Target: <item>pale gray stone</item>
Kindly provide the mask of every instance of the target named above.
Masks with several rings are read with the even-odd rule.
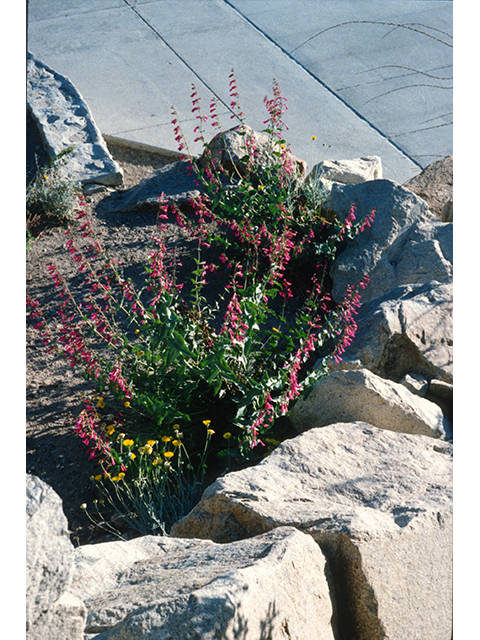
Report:
[[[65,163],[61,168],[62,173],[69,179],[80,184],[97,183],[105,185],[117,186],[123,184],[123,174],[119,165],[114,161],[86,103],[71,81],[55,71],[29,53],[27,64],[27,101],[28,107],[37,125],[47,153],[53,159],[68,147],[75,146],[74,150],[65,157]]]
[[[374,267],[368,274],[371,280],[361,300],[366,301],[379,297],[400,286],[407,284],[424,284],[433,280],[443,283],[450,283],[453,279],[453,223],[431,222],[416,222],[400,233],[391,245],[382,252]]]
[[[421,397],[425,396],[429,388],[429,384],[428,379],[421,375],[422,374],[413,373],[411,374],[407,374],[401,379],[400,383],[402,384],[413,393]]]
[[[338,364],[332,362],[331,369],[351,368],[354,362],[356,367],[361,366],[384,378],[399,381],[408,373],[419,373],[429,380],[438,379],[449,383],[453,383],[453,285],[431,282],[424,285],[408,285],[400,287],[364,305],[356,317],[358,328],[354,341],[345,351],[342,362]]]
[[[281,527],[263,535],[225,545],[205,540],[189,540],[148,536],[125,542],[111,542],[79,547],[75,551],[76,570],[72,590],[89,607],[86,632],[97,640],[197,640],[232,639],[257,640],[261,638],[303,640],[333,640],[332,607],[326,576],[326,562],[323,554],[311,537],[292,528]]]
[[[372,275],[384,252],[391,244],[414,223],[425,223],[435,221],[435,217],[423,200],[397,183],[387,180],[374,180],[355,185],[343,185],[335,183],[332,188],[330,205],[342,223],[349,214],[353,204],[356,209],[355,214],[357,220],[363,220],[372,210],[376,211],[373,223],[348,244],[344,251],[339,254],[331,269],[333,284],[332,295],[336,301],[342,301],[347,286],[359,284],[365,274]],[[366,302],[384,293],[381,289],[382,281],[373,280],[362,294],[362,301]]]
[[[28,640],[73,640],[82,637],[81,618],[81,604],[77,603],[72,609],[64,599],[72,580],[74,568],[74,548],[69,538],[68,523],[63,511],[61,499],[51,487],[37,477],[27,474],[26,479],[26,627]],[[76,630],[76,635],[65,636],[64,629]]]
[[[384,379],[365,369],[334,371],[320,380],[305,400],[300,397],[289,414],[291,424],[298,432],[339,422],[363,421],[382,429],[413,434],[419,434],[436,438],[451,437],[452,429],[451,424],[437,405],[413,393],[403,385]]]
[[[431,379],[429,386],[429,391],[431,394],[447,400],[453,400],[453,384],[448,383],[442,380]]]
[[[367,157],[357,158],[350,160],[324,160],[313,167],[306,180],[320,180],[331,185],[332,182],[338,182],[344,184],[358,184],[370,180],[382,179],[383,173],[381,159],[379,156],[365,156]]]
[[[257,466],[228,474],[207,488],[200,503],[183,519],[174,525],[171,535],[212,539],[219,542],[227,542],[240,536],[255,535],[287,524],[309,533],[323,549],[332,570],[335,596],[334,610],[338,611],[339,629],[338,637],[362,640],[412,640],[450,640],[452,631],[452,448],[449,443],[427,437],[386,431],[361,422],[312,429],[283,443]]]
[[[84,640],[84,632],[87,614],[86,608],[83,602],[78,598],[67,592],[54,602],[46,613],[41,615],[27,633],[27,640],[33,639],[42,640]]]

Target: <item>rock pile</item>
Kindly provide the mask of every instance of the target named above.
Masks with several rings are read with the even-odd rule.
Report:
[[[380,159],[362,159],[317,167],[310,179],[321,179],[330,192],[329,205],[341,220],[355,204],[358,218],[376,208],[375,223],[342,251],[332,273],[334,298],[341,299],[345,285],[367,274],[372,278],[357,320],[359,332],[343,358],[306,398],[298,400],[290,418],[299,435],[281,444],[259,465],[225,475],[207,488],[199,504],[174,526],[168,538],[145,537],[127,542],[113,542],[70,549],[58,498],[36,478],[27,478],[28,555],[27,620],[28,638],[79,638],[81,626],[85,639],[107,640],[174,639],[262,639],[407,640],[450,640],[452,636],[452,404],[453,382],[452,293],[452,226],[435,189],[435,207],[407,187],[382,179]],[[175,189],[174,175],[186,178],[178,166],[157,174],[157,194],[163,191],[160,176],[168,174],[170,193]]]

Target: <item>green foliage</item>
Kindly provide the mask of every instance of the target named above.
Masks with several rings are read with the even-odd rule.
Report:
[[[78,210],[80,189],[79,185],[65,177],[62,170],[67,160],[68,155],[76,148],[72,146],[66,148],[53,159],[49,163],[46,167],[38,171],[34,179],[27,189],[26,199],[27,243],[31,242],[39,228],[49,225],[55,225],[74,220]]]
[[[230,173],[215,160],[206,141],[203,164],[187,155],[205,194],[191,201],[185,210],[161,199],[159,220],[142,289],[134,287],[95,236],[90,212],[84,205],[79,215],[80,228],[70,225],[66,246],[84,279],[83,300],[73,295],[53,262],[48,267],[59,295],[60,336],[52,333],[37,302],[30,300],[31,314],[50,348],[56,347],[72,366],[80,366],[97,391],[95,397],[88,398],[75,429],[102,470],[95,481],[103,490],[103,500],[131,526],[145,532],[164,533],[173,522],[189,510],[203,488],[207,470],[218,463],[229,469],[252,463],[268,454],[283,437],[287,412],[301,393],[306,395],[327,371],[330,358],[338,359],[355,334],[354,316],[365,280],[356,288],[348,288],[343,304],[335,304],[328,291],[328,269],[344,243],[369,225],[374,215],[357,224],[353,208],[345,223],[324,215],[322,187],[304,180],[296,169],[283,136],[282,114],[286,104],[275,81],[273,99],[265,99],[269,119],[265,131],[270,151],[264,164],[255,161],[257,140],[246,136],[242,161],[231,165]],[[197,241],[198,251],[192,276],[179,283],[174,276],[179,267],[169,259],[165,235],[167,222],[176,222]],[[196,132],[202,141],[204,122],[196,89],[192,95],[197,122]],[[231,75],[232,104],[241,120],[235,80]],[[174,132],[182,150],[187,148],[176,116]],[[216,298],[208,294],[213,283],[223,291]],[[214,127],[219,128],[214,102],[210,109]]]

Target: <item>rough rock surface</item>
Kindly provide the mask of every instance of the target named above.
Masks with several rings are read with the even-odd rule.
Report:
[[[28,640],[77,640],[82,640],[86,612],[82,602],[66,593],[72,581],[74,569],[74,549],[69,537],[67,520],[63,512],[61,500],[52,488],[37,477],[27,474],[26,479],[26,627]]]
[[[179,204],[199,196],[202,190],[190,167],[190,163],[186,160],[179,160],[159,169],[136,185],[124,191],[113,193],[105,198],[102,203],[102,209],[111,212],[125,212],[133,210],[147,210],[152,209],[158,212],[160,195],[170,202]]]
[[[365,423],[357,422],[312,429],[282,444],[258,466],[225,475],[207,488],[199,505],[173,527],[171,535],[211,539],[221,543],[259,534],[279,526],[293,526],[312,535],[327,557],[334,576],[334,609],[338,614],[340,638],[410,640],[414,637],[424,640],[451,640],[452,576],[451,542],[452,488],[452,448],[449,443],[422,436],[404,434],[378,429]]]
[[[399,381],[407,374],[415,373],[424,375],[428,380],[438,379],[448,383],[453,383],[453,285],[431,282],[424,285],[407,285],[391,291],[387,294],[364,305],[360,310],[356,318],[358,330],[353,343],[348,347],[343,355],[343,361],[337,365],[332,363],[332,369],[353,368],[355,361],[361,366],[384,378]]]
[[[416,434],[438,438],[452,437],[452,426],[438,405],[414,394],[403,385],[381,378],[367,369],[349,369],[333,372],[323,378],[317,383],[307,399],[299,398],[289,415],[291,423],[298,433],[315,427],[321,427],[338,422],[364,421],[378,428],[405,433]]]
[[[220,545],[204,540],[186,540],[148,536],[125,542],[114,542],[83,546],[75,550],[76,571],[72,591],[85,602],[89,610],[86,631],[98,640],[194,640],[234,639],[257,640],[261,638],[306,640],[333,640],[331,620],[332,608],[325,572],[326,568],[325,556],[310,537],[290,527],[277,529],[264,535],[226,545]]]
[[[255,165],[266,166],[279,163],[279,159],[274,156],[272,152],[280,152],[280,147],[272,143],[272,139],[265,133],[257,132],[247,125],[239,125],[227,131],[217,134],[208,144],[200,159],[200,164],[206,164],[212,160],[218,162],[227,172],[244,173],[245,162],[244,158],[249,155]],[[305,161],[299,159],[287,151],[286,161],[291,163],[295,175],[300,178],[305,177],[307,165]]]
[[[66,163],[62,170],[68,179],[85,185],[91,183],[114,186],[122,185],[123,179],[121,168],[112,158],[98,128],[93,119],[90,109],[70,80],[59,74],[32,55],[28,53],[27,72],[27,101],[28,107],[37,124],[43,139],[45,149],[52,159],[72,144],[75,148],[66,158]]]
[[[352,203],[355,207],[357,220],[361,220],[374,209],[376,212],[373,224],[354,239],[338,257],[331,270],[333,285],[332,295],[336,301],[342,300],[347,285],[359,283],[365,273],[373,279],[361,296],[364,303],[387,292],[381,279],[374,279],[372,275],[385,250],[414,223],[429,223],[437,220],[423,200],[403,187],[389,180],[374,180],[355,185],[343,185],[334,183],[331,194],[331,206],[341,221],[345,220],[350,211]],[[426,277],[425,282],[433,278]],[[403,251],[410,250],[406,246]]]
[[[369,274],[371,281],[366,291],[366,299],[380,296],[399,286],[407,284],[423,284],[432,280],[444,283],[453,282],[453,224],[436,221],[427,223],[423,222],[416,222],[399,234],[393,243],[383,251],[375,266]]]
[[[453,156],[448,156],[445,158],[435,162],[424,169],[419,175],[415,176],[403,185],[414,193],[415,193],[426,201],[431,211],[441,220],[445,222],[449,222],[453,220]]]
[[[344,184],[358,184],[370,180],[382,179],[383,173],[381,159],[379,156],[367,156],[350,160],[324,160],[313,167],[307,178],[309,180],[320,180],[327,185],[331,185],[332,182],[338,182]]]

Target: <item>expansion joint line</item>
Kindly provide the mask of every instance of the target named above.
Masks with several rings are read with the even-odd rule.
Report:
[[[124,0],[125,3],[150,30],[156,35],[189,70],[212,94],[229,112],[235,115],[230,106],[224,102],[220,96],[216,93],[214,89],[207,84],[204,79],[200,77],[196,71],[191,66],[171,45],[156,28],[152,26],[128,0]]]
[[[423,169],[416,159],[410,155],[363,115],[349,104],[329,86],[300,62],[290,53],[281,46],[271,37],[240,11],[228,0],[222,1],[231,8],[238,15],[263,36],[314,80],[346,107],[350,111],[390,144],[405,157],[407,158],[420,169]]]

